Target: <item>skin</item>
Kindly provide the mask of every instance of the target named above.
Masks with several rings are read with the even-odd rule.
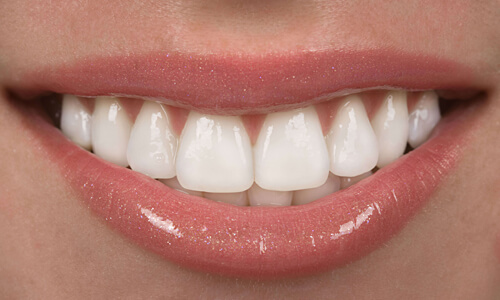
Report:
[[[498,158],[500,121],[500,27],[499,1],[376,1],[231,1],[46,1],[18,0],[0,2],[0,87],[2,91],[20,74],[40,67],[54,65],[92,55],[143,53],[167,49],[200,54],[242,53],[256,55],[304,50],[392,48],[444,57],[470,65],[484,79],[486,99],[478,108],[476,124],[478,128],[458,166],[433,195],[424,209],[396,236],[381,248],[365,257],[342,268],[308,277],[271,281],[255,281],[221,277],[180,268],[130,242],[110,229],[84,206],[53,165],[39,158],[42,154],[26,131],[19,113],[11,107],[4,91],[0,96],[0,287],[5,299],[136,298],[302,299],[306,298],[361,299],[497,299],[500,295],[500,201],[500,162]]]

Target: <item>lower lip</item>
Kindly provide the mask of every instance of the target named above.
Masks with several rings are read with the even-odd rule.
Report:
[[[472,122],[473,108],[443,119],[438,134],[424,145],[356,185],[306,205],[280,208],[266,207],[238,207],[183,194],[136,172],[110,164],[70,143],[58,130],[33,113],[26,119],[49,160],[60,167],[62,174],[84,202],[101,218],[129,239],[179,265],[206,272],[231,276],[255,278],[277,278],[304,275],[330,270],[365,256],[395,235],[426,202],[444,178],[457,162],[473,129]]]

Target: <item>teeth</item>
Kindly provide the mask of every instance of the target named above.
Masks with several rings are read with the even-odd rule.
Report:
[[[430,134],[441,118],[437,93],[433,91],[429,91],[423,93],[410,114],[409,119],[409,135],[408,142],[412,148],[416,148],[428,139]]]
[[[368,119],[365,108],[359,96],[355,95],[351,95],[346,98],[340,106],[335,119],[327,136],[327,144],[330,155],[330,171],[334,174],[339,176],[350,177],[357,176],[370,170],[377,164],[378,156],[378,146],[377,139]]]
[[[254,180],[252,152],[250,141],[240,117],[203,115],[193,111],[189,115],[182,134],[176,161],[177,177],[182,186],[187,189],[217,193],[229,193],[245,191],[251,186]]]
[[[311,106],[309,108],[269,114],[266,119],[261,130],[254,148],[255,166],[255,181],[261,188],[277,191],[286,191],[318,187],[326,181],[329,171],[329,159],[320,123],[315,108]]]
[[[61,123],[61,129],[64,134],[76,144],[88,150],[92,149],[91,148],[91,115],[89,111],[80,101],[76,96],[69,95],[65,95],[62,102]]]
[[[174,136],[172,128],[165,109],[162,105],[151,101],[145,101],[137,117],[131,132],[127,150],[127,156],[130,167],[134,170],[154,178],[171,178],[176,175],[175,168],[175,157],[177,149],[177,138]]]
[[[231,204],[241,206],[248,206],[248,201],[247,194],[246,192],[232,193],[210,193],[206,192],[205,194],[204,192],[204,197],[211,200],[228,203]]]
[[[118,99],[107,97],[97,97],[95,103],[95,107],[92,119],[92,145],[94,153],[100,157],[114,164],[126,167],[128,165],[126,153],[127,151],[127,146],[131,128],[131,122]]]
[[[374,172],[370,171],[363,174],[353,177],[341,177],[340,180],[340,188],[343,189],[347,188],[355,184],[368,177],[372,175],[373,173]]]
[[[198,191],[194,191],[186,189],[180,185],[180,184],[176,177],[173,178],[165,179],[158,180],[161,182],[171,188],[177,190],[186,194],[192,195],[194,196],[203,197],[203,193]]]
[[[314,106],[282,112],[272,113],[266,116],[253,148],[241,117],[207,115],[193,111],[189,113],[180,138],[174,133],[173,126],[180,124],[185,117],[170,116],[176,118],[172,125],[166,106],[152,101],[135,102],[142,107],[133,126],[120,100],[110,97],[96,97],[93,113],[82,103],[83,99],[70,95],[63,95],[60,130],[73,142],[114,164],[127,167],[156,179],[172,188],[188,194],[240,206],[282,206],[306,204],[350,186],[372,175],[374,166],[381,168],[396,160],[405,152],[407,142],[414,148],[425,142],[441,118],[437,94],[433,90],[421,93],[415,106],[409,114],[407,97],[414,94],[401,91],[388,91],[382,104],[370,122],[360,94],[349,95],[342,100],[328,132],[324,137],[322,127],[331,116],[331,107],[336,107],[336,103]],[[244,119],[252,136],[263,120]],[[126,102],[127,111],[139,107]]]
[[[330,173],[328,177],[326,182],[322,185],[316,188],[300,190],[295,191],[293,195],[293,205],[300,205],[309,203],[316,200],[340,190],[340,178]]]
[[[387,94],[382,105],[374,117],[371,122],[374,131],[378,139],[379,153],[377,166],[381,168],[391,163],[404,154],[408,138],[408,118],[407,97],[406,92],[400,91],[392,91]]]
[[[287,206],[291,205],[293,194],[293,192],[289,191],[275,191],[267,190],[263,189],[256,184],[254,184],[248,191],[248,195],[250,206]]]

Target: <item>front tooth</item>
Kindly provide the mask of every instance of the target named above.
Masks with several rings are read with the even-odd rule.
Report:
[[[140,172],[153,178],[171,178],[175,176],[175,158],[178,141],[173,132],[167,113],[161,104],[150,101],[145,101],[140,111],[132,128],[127,150],[127,158],[131,169]]]
[[[358,95],[350,95],[341,104],[331,128],[326,138],[327,142],[328,150],[330,154],[330,169],[333,174],[340,176],[345,176],[350,177],[359,175],[372,169],[377,164],[378,156],[378,148],[377,139],[368,118],[363,104]]]
[[[130,134],[132,124],[118,99],[111,97],[98,97],[95,101],[95,107],[92,119],[92,145],[94,153],[104,159],[110,162],[124,167],[128,166],[127,157],[127,146]]]
[[[64,95],[62,103],[61,124],[61,130],[70,140],[89,151],[91,148],[91,115],[88,108],[84,106],[76,96],[70,95]]]
[[[293,191],[281,191],[267,190],[260,187],[255,183],[248,191],[248,195],[250,206],[287,206],[291,205],[293,195]]]
[[[254,148],[255,166],[255,181],[261,188],[277,191],[286,191],[318,187],[326,181],[329,171],[329,158],[320,123],[315,108],[311,106],[304,109],[269,114],[263,125]]]
[[[441,118],[438,97],[434,91],[428,91],[423,93],[410,114],[409,119],[409,136],[408,141],[411,147],[416,148],[426,141],[430,134]]]
[[[235,205],[242,206],[247,206],[248,204],[247,193],[245,192],[233,193],[211,193],[205,192],[204,195],[205,198],[216,201],[223,202]]]
[[[316,200],[340,190],[340,178],[330,173],[326,182],[322,185],[316,188],[301,190],[294,191],[293,198],[293,205],[300,205],[309,203]]]
[[[382,105],[375,115],[371,122],[374,131],[377,137],[379,154],[377,166],[381,168],[391,163],[403,155],[404,151],[405,151],[408,138],[408,119],[407,96],[405,91],[391,91],[386,96]]]
[[[192,111],[189,115],[181,137],[176,164],[177,178],[183,187],[191,190],[204,191],[216,193],[227,193],[240,192],[249,189],[254,180],[252,151],[249,137],[240,118],[233,116],[219,116],[205,115]]]

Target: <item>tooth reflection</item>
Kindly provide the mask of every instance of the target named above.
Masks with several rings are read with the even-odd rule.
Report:
[[[405,91],[392,91],[387,93],[383,103],[371,121],[373,128],[378,140],[378,145],[379,155],[377,165],[380,169],[381,168],[393,162],[403,155],[407,144],[408,136],[408,119],[407,96]]]
[[[330,171],[334,174],[338,176],[350,177],[362,174],[372,169],[377,164],[378,156],[378,144],[377,139],[369,121],[366,111],[360,97],[356,95],[352,95],[345,98],[339,108],[330,130],[326,138],[328,149],[330,156]]]
[[[98,97],[95,101],[95,108],[92,117],[92,147],[95,154],[100,157],[108,161],[117,165],[127,167],[128,163],[126,154],[129,137],[132,124],[127,115],[120,102],[117,98],[107,97]]]
[[[268,114],[254,148],[255,166],[255,182],[261,187],[268,190],[285,191],[318,187],[326,181],[329,171],[329,158],[317,113],[313,106],[304,109]]]
[[[252,151],[249,138],[240,118],[232,116],[221,116],[205,115],[192,111],[189,115],[180,140],[180,144],[177,156],[176,167],[177,177],[182,186],[191,190],[204,191],[216,193],[228,193],[245,191],[251,186],[254,180]]]
[[[89,109],[82,104],[76,96],[68,95],[64,95],[62,103],[61,120],[61,129],[64,134],[75,143],[83,148],[90,150],[92,146],[91,141],[91,115]]]
[[[408,142],[412,148],[416,148],[426,141],[434,128],[440,120],[441,116],[437,94],[433,91],[427,91],[422,94],[409,116],[409,135]]]
[[[166,110],[162,105],[147,100],[143,105],[132,129],[131,132],[127,150],[127,159],[132,170],[140,172],[153,178],[171,178],[176,175],[175,168],[175,157],[177,150],[177,139],[174,135]]]

